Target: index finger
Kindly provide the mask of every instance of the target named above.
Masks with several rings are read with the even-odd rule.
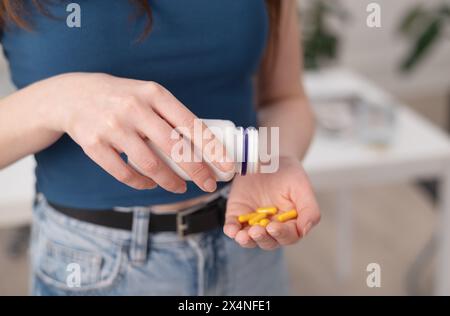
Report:
[[[209,129],[203,121],[197,117],[173,95],[163,87],[158,85],[158,93],[153,93],[153,109],[173,127],[179,129],[180,134],[189,139],[195,147],[201,150],[203,156],[217,168],[223,172],[227,172],[232,171],[235,163],[227,161],[226,149],[224,145]],[[203,145],[203,135],[209,135],[211,136],[205,145]],[[211,153],[204,149],[207,148],[217,148],[222,149]],[[201,145],[195,135],[201,131]]]

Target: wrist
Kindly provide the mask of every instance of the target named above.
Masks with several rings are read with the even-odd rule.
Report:
[[[70,90],[70,83],[66,82],[71,78],[71,74],[64,74],[41,81],[30,87],[30,95],[34,98],[35,102],[30,102],[35,109],[35,113],[38,119],[42,124],[41,127],[49,132],[58,133],[62,133],[66,132],[66,123],[71,115],[71,107],[67,105],[71,102],[70,97],[64,94],[64,92],[68,87]]]

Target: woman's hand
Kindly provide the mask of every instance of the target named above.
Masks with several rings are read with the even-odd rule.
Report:
[[[186,189],[186,183],[168,167],[146,143],[147,139],[170,158],[172,147],[178,140],[173,138],[174,127],[184,127],[180,133],[189,131],[191,135],[182,135],[192,139],[196,117],[168,91],[157,83],[118,78],[103,74],[72,73],[51,78],[38,83],[35,87],[42,95],[41,103],[45,103],[48,116],[48,124],[53,130],[68,134],[74,141],[78,143],[89,157],[118,180],[136,189],[154,188],[157,184],[169,191],[183,193]],[[216,181],[213,173],[203,159],[202,162],[180,162],[179,165],[203,191],[211,192],[216,189]],[[205,157],[222,171],[229,171],[233,166],[220,157]],[[138,172],[120,158],[122,152],[137,166],[141,173]],[[213,138],[209,142],[217,142],[213,146],[223,146],[217,139]],[[203,124],[203,130],[208,129]]]
[[[227,206],[226,221],[224,228],[225,234],[236,241],[243,247],[252,248],[257,246],[266,250],[271,250],[281,246],[293,244],[306,235],[320,220],[320,211],[307,176],[297,159],[291,158],[281,158],[279,172],[271,174],[260,174],[241,176],[237,176],[232,184]],[[286,211],[295,208],[298,212],[298,218],[283,223],[272,221],[265,228],[259,225],[243,227],[237,220],[238,215],[254,212],[256,208],[264,206],[276,206],[281,211]]]

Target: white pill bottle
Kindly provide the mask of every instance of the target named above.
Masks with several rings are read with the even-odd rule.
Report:
[[[259,133],[258,129],[251,127],[246,128],[240,127],[236,127],[232,121],[226,120],[203,119],[202,121],[215,136],[225,147],[227,157],[226,159],[234,164],[234,169],[228,172],[223,172],[215,167],[214,165],[206,160],[199,160],[208,164],[215,175],[217,181],[222,182],[230,181],[236,174],[244,175],[249,174],[254,174],[259,172]],[[185,180],[190,181],[189,176],[181,168],[177,163],[178,158],[174,159],[161,152],[159,149],[150,142],[147,143],[159,157],[177,174]],[[138,167],[129,160],[130,165],[139,171]]]

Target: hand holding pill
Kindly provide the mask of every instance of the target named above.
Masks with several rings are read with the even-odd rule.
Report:
[[[227,206],[226,222],[224,228],[225,234],[236,241],[241,246],[247,248],[259,247],[266,250],[276,249],[280,246],[292,244],[304,237],[320,220],[319,208],[309,181],[299,162],[290,158],[281,158],[279,172],[273,174],[259,174],[236,177],[232,184]]]
[[[265,227],[269,224],[271,220],[270,218],[274,218],[279,222],[285,222],[291,219],[297,218],[298,212],[294,209],[290,210],[282,213],[274,217],[278,212],[277,207],[273,206],[263,207],[257,208],[255,212],[250,213],[243,215],[238,216],[238,220],[242,225],[248,224],[252,226],[259,225]]]

